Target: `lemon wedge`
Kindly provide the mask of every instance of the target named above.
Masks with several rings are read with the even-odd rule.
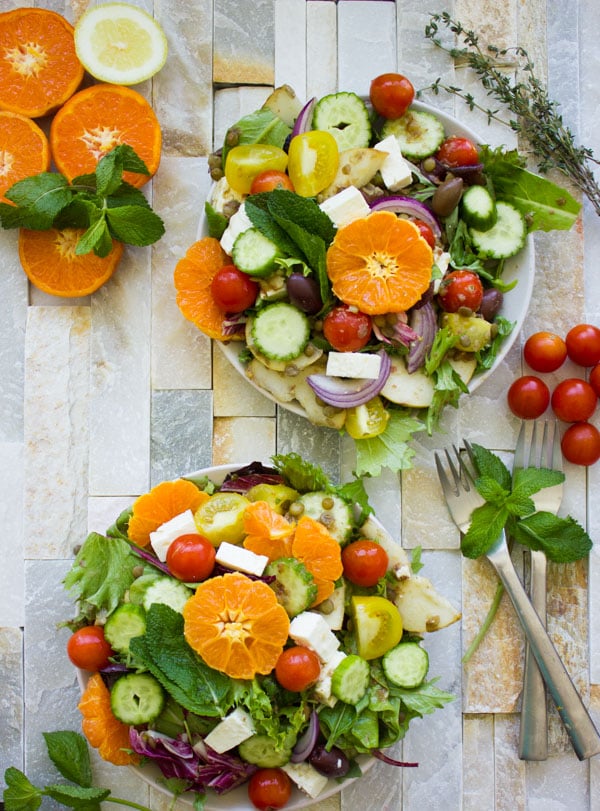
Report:
[[[155,19],[142,9],[126,3],[115,2],[94,6],[84,13],[77,23],[74,32],[76,53],[84,68],[96,79],[113,84],[128,85],[137,84],[148,79],[160,70],[166,61],[168,47],[164,32]]]

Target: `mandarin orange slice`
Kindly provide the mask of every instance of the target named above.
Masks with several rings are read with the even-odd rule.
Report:
[[[50,150],[47,137],[40,127],[31,119],[20,114],[7,111],[0,111],[0,197],[3,202],[10,203],[3,195],[13,184],[27,177],[48,171],[50,164]]]
[[[382,314],[405,311],[416,303],[429,286],[433,262],[432,250],[413,223],[408,220],[399,218],[391,212],[381,211],[356,220],[340,228],[327,252],[327,272],[332,284],[333,293],[343,302],[369,315]]]
[[[130,539],[140,546],[145,547],[150,543],[150,533],[166,522],[189,509],[193,513],[209,498],[208,494],[186,479],[179,479],[172,481],[166,481],[157,485],[148,492],[137,498],[133,505],[133,511],[128,526],[128,535]]]
[[[317,605],[333,594],[335,581],[343,574],[343,566],[341,558],[341,548],[339,544],[321,523],[308,516],[302,516],[298,522],[292,544],[292,555],[303,563],[312,575],[317,586],[317,595],[312,605]]]
[[[138,764],[141,759],[138,755],[129,753],[130,745],[129,726],[118,720],[112,713],[110,701],[110,693],[99,673],[94,673],[89,680],[79,702],[78,707],[83,717],[82,724],[82,731],[91,746],[97,749],[103,759],[116,765]]]

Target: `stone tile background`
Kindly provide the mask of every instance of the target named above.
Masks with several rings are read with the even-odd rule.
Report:
[[[171,47],[167,64],[154,80],[138,87],[153,104],[164,130],[163,163],[148,190],[152,204],[165,220],[168,234],[153,248],[128,250],[117,275],[95,295],[81,300],[57,300],[29,287],[19,264],[14,232],[0,232],[3,271],[0,283],[0,684],[0,776],[9,764],[24,769],[36,783],[55,780],[40,733],[79,725],[76,680],[63,652],[67,634],[56,625],[71,613],[61,585],[75,546],[91,529],[103,531],[126,503],[158,481],[204,465],[245,461],[295,449],[315,461],[336,479],[350,476],[354,451],[333,432],[317,429],[273,404],[232,373],[221,353],[181,317],[174,303],[171,271],[194,238],[208,185],[207,156],[234,118],[259,106],[273,86],[288,82],[302,98],[348,88],[365,94],[371,77],[390,69],[407,73],[419,89],[440,75],[483,98],[481,89],[422,36],[429,15],[414,0],[175,0],[135,0],[162,23]],[[433,672],[441,674],[440,685],[458,696],[454,705],[414,725],[396,755],[420,763],[419,769],[398,771],[378,763],[364,779],[314,807],[324,811],[377,808],[387,811],[515,811],[543,809],[600,811],[600,761],[578,762],[552,709],[550,758],[546,763],[525,764],[516,756],[522,641],[509,605],[504,605],[496,628],[470,666],[462,668],[460,658],[484,612],[495,582],[486,564],[461,560],[457,534],[445,512],[433,470],[432,449],[462,436],[500,450],[513,447],[518,424],[505,407],[505,388],[523,368],[518,341],[499,371],[443,423],[440,434],[417,444],[417,467],[399,477],[386,474],[368,483],[373,503],[394,536],[407,547],[422,545],[426,574],[463,610],[464,621],[427,639]],[[447,10],[492,43],[526,47],[578,140],[600,153],[600,132],[597,128],[600,13],[596,0],[508,0],[504,3],[432,0],[427,12]],[[600,283],[596,268],[600,234],[597,218],[588,203],[573,233],[535,235],[536,285],[522,337],[547,327],[563,334],[579,320],[600,324]],[[556,643],[600,722],[600,556],[596,547],[587,563],[550,569],[550,624]],[[568,465],[564,509],[600,538],[600,468],[580,469]],[[116,794],[167,811],[169,799],[151,791],[137,775],[94,759],[96,779]],[[423,96],[480,132],[488,143],[516,145],[514,133],[446,96],[435,97]],[[86,0],[48,0],[43,4],[75,21],[87,5]],[[0,12],[18,4],[0,0]],[[43,809],[57,807],[46,798]]]

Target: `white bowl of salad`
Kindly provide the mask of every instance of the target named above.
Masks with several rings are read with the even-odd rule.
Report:
[[[202,250],[218,239],[222,253],[209,274],[205,262],[196,278],[193,271],[198,242],[174,271],[178,302],[184,315],[217,340],[236,370],[275,402],[319,425],[347,432],[356,442],[359,473],[378,474],[369,459],[396,470],[411,465],[406,443],[415,431],[434,431],[444,407],[476,389],[498,367],[515,341],[528,309],[534,280],[532,230],[571,227],[580,206],[562,189],[524,169],[519,154],[482,145],[477,135],[449,116],[412,99],[400,117],[386,118],[355,93],[339,92],[302,104],[288,86],[276,89],[261,108],[230,126],[221,149],[208,161],[215,181],[198,231]]]
[[[91,532],[78,553],[64,584],[77,603],[78,615],[67,623],[73,632],[66,649],[80,676],[82,731],[104,759],[134,768],[160,791],[175,791],[192,806],[196,794],[202,795],[207,811],[272,807],[302,808],[341,790],[347,782],[360,777],[378,758],[401,768],[385,751],[404,736],[410,721],[442,707],[454,697],[435,686],[422,638],[460,619],[459,613],[424,577],[412,571],[410,559],[372,514],[360,480],[339,487],[331,484],[320,469],[293,454],[273,457],[272,464],[254,463],[209,468],[171,482],[163,482],[136,500],[103,535]]]

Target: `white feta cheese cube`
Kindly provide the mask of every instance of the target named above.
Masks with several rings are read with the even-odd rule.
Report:
[[[231,256],[234,243],[237,237],[243,232],[253,227],[253,223],[245,212],[245,204],[242,203],[236,213],[232,215],[226,228],[220,239],[221,246],[226,253]]]
[[[340,630],[343,626],[345,602],[345,584],[342,584],[334,590],[331,596],[315,609],[320,613],[331,630]]]
[[[238,570],[244,573],[258,576],[262,575],[269,559],[266,555],[259,555],[242,547],[226,542],[222,542],[219,546],[216,555],[215,560],[226,568]]]
[[[411,167],[403,157],[401,151],[398,141],[394,135],[390,135],[375,145],[375,149],[388,153],[381,167],[380,171],[383,182],[388,189],[393,192],[397,191],[409,185],[412,181],[412,174]]]
[[[255,733],[254,727],[251,716],[247,712],[240,708],[236,708],[218,724],[214,728],[204,739],[205,744],[220,754],[230,750]]]
[[[186,534],[200,534],[195,524],[192,511],[188,509],[184,512],[174,517],[160,526],[154,531],[150,533],[150,541],[153,549],[160,561],[164,562],[166,559],[168,548],[175,539]]]
[[[321,203],[320,207],[329,217],[337,228],[342,227],[357,219],[366,217],[370,212],[370,207],[361,193],[355,186],[349,186]]]
[[[339,647],[339,641],[335,635],[330,629],[322,614],[311,611],[305,611],[293,618],[290,624],[289,636],[299,645],[307,647],[314,651],[322,662],[327,662]]]
[[[326,663],[323,663],[319,677],[313,688],[315,695],[321,702],[333,707],[337,701],[336,697],[332,695],[331,689],[332,681],[332,676],[336,668],[345,657],[346,659],[346,655],[342,650],[337,650]]]
[[[296,784],[298,788],[314,799],[321,793],[327,784],[328,778],[321,774],[308,762],[294,763],[290,762],[281,767]]]
[[[329,352],[327,358],[326,374],[330,376],[334,376],[346,378],[369,379],[377,379],[379,375],[381,360],[380,356],[372,353],[350,352]]]

